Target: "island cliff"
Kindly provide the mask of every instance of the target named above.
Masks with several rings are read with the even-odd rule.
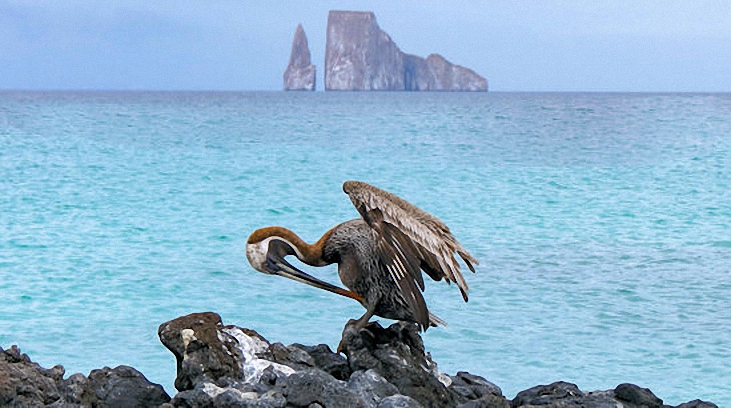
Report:
[[[269,341],[253,330],[224,324],[216,313],[206,312],[187,315],[162,324],[158,331],[159,339],[176,357],[177,373],[174,385],[178,393],[171,398],[159,385],[151,383],[139,371],[127,366],[94,370],[87,376],[75,374],[65,378],[65,370],[60,364],[48,370],[33,362],[15,346],[7,350],[0,349],[0,406],[107,407],[243,407],[276,408],[296,407],[325,408],[351,407],[366,408],[521,408],[543,407],[548,408],[671,408],[649,390],[626,382],[611,390],[585,392],[573,384],[561,381],[520,391],[512,400],[506,398],[499,387],[480,376],[464,372],[448,375],[439,371],[424,346],[416,325],[400,321],[384,329],[377,323],[371,323],[362,330],[346,328],[342,337],[344,356],[334,352],[326,345],[283,344]],[[694,399],[676,408],[717,408],[716,404]]]
[[[290,91],[297,90],[314,91],[316,84],[316,67],[311,64],[311,60],[307,37],[301,24],[298,24],[293,41],[289,63],[284,74],[284,90]]]
[[[431,54],[426,59],[413,55],[403,53],[392,40],[389,35],[380,29],[372,12],[340,11],[330,11],[328,18],[325,66],[325,90],[354,91],[381,90],[386,91],[487,91],[487,80],[468,68],[453,64],[438,54]]]

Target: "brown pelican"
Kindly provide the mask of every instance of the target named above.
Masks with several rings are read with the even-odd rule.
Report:
[[[445,323],[429,312],[421,293],[424,289],[423,271],[435,281],[445,279],[447,283],[455,282],[460,289],[464,302],[468,300],[468,288],[455,257],[456,252],[473,273],[476,261],[457,241],[443,222],[393,194],[363,182],[347,181],[342,186],[362,217],[342,223],[329,230],[314,244],[306,243],[290,230],[280,227],[268,227],[257,230],[249,237],[246,250],[248,260],[255,269],[263,273],[283,276],[357,300],[366,308],[365,314],[357,320],[349,322],[357,329],[363,328],[373,315],[417,323],[424,331],[430,326]],[[347,290],[317,279],[296,268],[284,259],[291,254],[307,265],[322,266],[337,263],[339,276]]]

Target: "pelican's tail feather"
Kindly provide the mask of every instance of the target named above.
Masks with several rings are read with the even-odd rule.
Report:
[[[429,313],[429,322],[430,326],[434,327],[439,326],[447,326],[447,322],[435,315],[430,312]]]

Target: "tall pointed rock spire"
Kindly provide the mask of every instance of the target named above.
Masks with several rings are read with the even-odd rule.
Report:
[[[292,45],[290,60],[284,74],[284,90],[299,90],[314,91],[316,83],[316,67],[311,64],[311,58],[306,35],[300,23],[297,27]]]

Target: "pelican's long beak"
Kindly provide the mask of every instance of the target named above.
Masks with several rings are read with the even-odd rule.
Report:
[[[278,275],[285,277],[307,284],[311,286],[329,291],[355,300],[363,304],[363,299],[353,292],[336,286],[316,278],[298,269],[283,259],[273,262],[273,265],[277,268],[273,268],[273,272]]]

